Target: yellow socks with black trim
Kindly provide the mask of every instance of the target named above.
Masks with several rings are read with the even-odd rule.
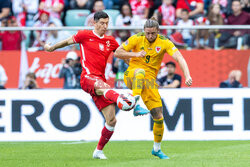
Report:
[[[141,95],[142,89],[144,85],[145,71],[143,70],[138,70],[135,75],[134,78],[132,88],[133,94],[132,92],[133,96],[140,95]]]
[[[164,127],[163,121],[164,119],[162,118],[160,119],[154,119],[153,133],[154,135],[154,151],[158,152],[161,148],[161,142],[163,137]]]

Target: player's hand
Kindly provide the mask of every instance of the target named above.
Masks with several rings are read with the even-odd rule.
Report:
[[[53,52],[54,50],[52,46],[50,46],[50,43],[44,45],[44,50],[48,52]]]
[[[191,86],[192,84],[192,79],[189,75],[189,77],[187,77],[185,83],[187,86]]]
[[[146,52],[144,51],[139,51],[141,52],[136,52],[135,55],[135,57],[145,57],[146,56]]]

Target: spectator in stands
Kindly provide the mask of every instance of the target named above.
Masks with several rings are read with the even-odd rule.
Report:
[[[67,1],[68,6],[70,6],[67,8],[72,9],[90,9],[92,6],[94,2],[94,0],[70,0],[65,0],[65,4],[66,2]]]
[[[209,33],[208,29],[203,29],[201,30],[197,30],[197,31],[195,35],[195,44],[196,48],[201,49],[210,49],[209,46]],[[195,22],[196,22],[196,25],[209,25],[209,22],[207,18],[205,17],[200,17],[198,18],[197,18]]]
[[[5,89],[5,85],[8,79],[8,78],[4,69],[1,65],[0,63],[0,89]]]
[[[121,6],[120,11],[120,15],[117,16],[115,25],[118,26],[140,26],[142,25],[140,17],[136,15],[133,15],[131,7],[129,3],[125,3]]]
[[[81,77],[82,69],[81,61],[81,57],[77,56],[77,60],[75,62],[74,66],[73,70],[74,68],[74,73],[76,77],[76,87],[74,88],[79,89],[81,89],[80,81]]]
[[[47,43],[55,44],[56,43],[71,36],[71,34],[67,31],[63,31],[53,30],[49,32],[46,42]],[[72,50],[72,48],[76,45],[72,45],[70,46],[69,46],[58,49],[58,51]],[[52,22],[47,26],[52,27],[56,27],[56,25]]]
[[[220,5],[220,6],[222,13],[227,13],[227,10],[228,0],[212,0],[212,4],[216,4]]]
[[[11,1],[9,0],[0,0],[0,25],[1,27],[1,23],[2,19],[3,19],[9,16],[10,12]]]
[[[61,15],[62,10],[63,12],[64,6],[64,0],[41,0],[39,7],[40,10],[44,10],[49,12],[50,16],[50,21],[54,22],[57,26],[62,26]]]
[[[94,24],[94,16],[95,12],[101,11],[105,9],[105,8],[104,4],[102,0],[96,0],[93,7],[93,12],[89,15],[87,17],[85,22],[85,26],[93,26]],[[109,26],[113,26],[113,24],[112,19],[109,19]],[[111,18],[110,16],[109,18]]]
[[[33,26],[35,22],[34,16],[38,13],[39,0],[13,0],[12,3],[12,10],[19,23],[19,25],[24,26]]]
[[[162,88],[181,88],[181,76],[175,73],[176,65],[174,62],[170,61],[166,63],[167,71],[166,75],[161,77],[157,79],[157,82],[161,89]]]
[[[24,89],[38,89],[39,88],[37,83],[35,73],[30,73],[26,74],[26,75],[23,87],[21,88]]]
[[[103,0],[105,8],[108,9],[113,9],[114,7],[114,5],[119,5],[119,1],[121,0]]]
[[[50,31],[44,30],[40,30],[35,32],[36,34],[36,39],[33,44],[33,47],[37,47],[39,48],[40,46],[40,50],[42,49],[45,43],[45,42],[47,39],[49,32]],[[50,22],[49,23],[50,17],[50,13],[46,11],[43,10],[38,13],[40,13],[39,16],[40,14],[39,20],[33,25],[36,27],[48,27]]]
[[[221,88],[241,88],[243,87],[241,83],[240,82],[240,81],[242,74],[240,70],[232,70],[229,74],[228,80],[221,82],[219,86]]]
[[[199,17],[202,16],[203,16],[204,9],[204,5],[203,0],[178,0],[177,2],[176,13],[176,17],[181,18],[182,9],[187,9],[189,11],[189,15],[190,19],[194,19]]]
[[[241,0],[242,8],[242,10],[248,13],[250,13],[250,1],[248,0]]]
[[[145,20],[147,19],[149,15],[149,11],[150,5],[149,0],[129,0],[129,2],[131,6],[133,15],[137,15],[140,16],[141,19]]]
[[[223,25],[224,16],[222,14],[221,9],[219,4],[211,4],[208,11],[208,19],[210,23],[210,25]],[[212,48],[218,48],[217,44],[218,39],[221,34],[219,30],[214,30],[210,29],[209,32],[209,47]]]
[[[78,57],[76,53],[72,51],[69,51],[66,56],[66,61],[64,58],[62,61],[62,67],[59,74],[59,78],[64,78],[64,83],[63,88],[66,89],[75,89],[77,86],[77,81],[76,76],[74,70],[75,61],[79,58]]]
[[[247,49],[248,47],[248,40],[249,36],[248,31],[250,31],[246,29],[241,30],[233,29],[235,30],[230,30],[224,31],[219,39],[219,45],[221,48],[235,48],[237,47],[239,49],[243,48]],[[240,0],[233,0],[232,5],[233,14],[229,16],[226,20],[226,24],[229,25],[249,25],[250,23],[250,17],[249,13],[242,11],[242,7],[240,3]]]
[[[2,42],[2,50],[20,50],[21,48],[21,42],[24,37],[24,35],[20,32],[22,31],[3,31],[5,32],[0,32],[0,39]],[[15,17],[13,16],[12,16],[8,18],[7,22],[7,26],[10,27],[18,27],[17,21]]]
[[[193,26],[194,24],[194,20],[193,22],[190,18],[189,20],[189,11],[186,9],[182,9],[181,14],[181,18],[177,23],[178,26],[182,27],[189,26]],[[192,43],[192,39],[193,39],[192,35],[192,31],[188,29],[181,29],[183,30],[179,30],[177,31],[181,32],[184,43],[187,45],[187,49],[191,49]]]
[[[175,9],[173,5],[172,6],[173,0],[162,0],[162,4],[158,9],[158,20],[161,25],[174,25],[175,19]]]

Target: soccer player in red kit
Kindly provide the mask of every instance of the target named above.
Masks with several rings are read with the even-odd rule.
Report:
[[[59,42],[54,45],[50,46],[50,44],[45,44],[44,49],[47,51],[51,52],[55,50],[72,44],[79,43],[81,51],[81,61],[83,69],[82,71],[80,84],[83,90],[91,95],[97,107],[103,114],[106,122],[101,134],[101,137],[95,150],[93,154],[93,158],[100,159],[107,159],[102,150],[111,137],[113,133],[116,122],[115,111],[115,107],[114,103],[118,102],[119,98],[123,99],[123,96],[120,96],[120,94],[110,88],[110,86],[106,83],[105,74],[104,76],[107,61],[110,54],[116,50],[119,46],[114,37],[110,36],[106,36],[105,33],[107,31],[109,19],[108,15],[105,12],[101,11],[95,13],[94,18],[94,30],[81,30],[77,33],[71,37],[65,40]]]

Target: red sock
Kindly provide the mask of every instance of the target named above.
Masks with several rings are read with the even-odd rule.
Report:
[[[97,146],[98,151],[99,150],[102,150],[103,148],[108,142],[112,135],[114,131],[109,131],[104,125],[104,127],[101,134],[102,134]]]
[[[112,90],[108,90],[104,92],[104,97],[109,100],[116,103],[117,101],[118,96],[119,98],[119,93],[115,92],[117,91]]]

